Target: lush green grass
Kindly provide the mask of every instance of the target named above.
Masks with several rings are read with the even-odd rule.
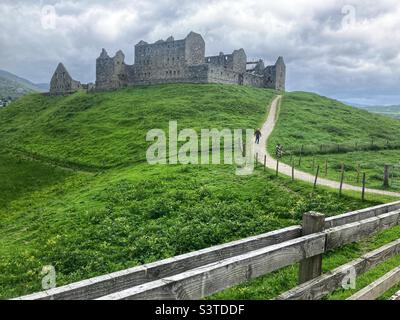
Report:
[[[149,144],[146,140],[146,133],[151,129],[158,128],[167,130],[169,121],[178,120],[178,130],[191,127],[197,131],[203,128],[231,129],[254,128],[261,124],[266,114],[266,110],[275,91],[239,86],[178,84],[131,88],[113,92],[89,94],[79,93],[66,97],[49,97],[38,94],[21,98],[10,107],[0,111],[0,143],[48,158],[64,162],[68,161],[86,166],[105,167],[137,162],[145,160],[145,153]]]
[[[311,186],[282,177],[275,178],[274,172],[258,170],[251,176],[235,176],[235,167],[227,165],[213,166],[151,166],[144,162],[144,154],[148,145],[145,140],[146,131],[153,128],[167,129],[168,120],[178,120],[179,128],[255,128],[265,120],[267,106],[274,95],[274,91],[235,86],[211,85],[170,85],[133,88],[115,92],[90,94],[79,93],[66,97],[26,96],[0,112],[0,145],[7,145],[0,157],[0,172],[6,183],[0,190],[0,298],[8,298],[40,290],[42,266],[50,264],[55,266],[59,285],[145,263],[299,223],[302,213],[313,210],[332,215],[389,201],[389,198],[369,196],[366,202],[360,202],[358,194],[347,193],[341,198],[327,189],[313,190]],[[50,164],[70,167],[75,170],[55,167]]]
[[[0,293],[3,298],[40,290],[40,269],[49,263],[56,267],[59,285],[190,251],[273,230],[298,223],[303,212],[315,210],[331,215],[375,204],[381,201],[362,202],[352,197],[339,198],[327,190],[313,191],[311,186],[292,182],[285,178],[275,178],[273,173],[264,174],[260,169],[253,175],[243,177],[237,176],[232,166],[150,166],[144,163],[131,168],[115,169],[99,174],[75,173],[66,177],[63,181],[44,185],[36,191],[11,202],[8,210],[0,210],[1,225],[0,230],[0,253],[2,257],[0,264]]]
[[[301,145],[315,145],[317,150],[320,145],[339,144],[371,143],[371,141],[386,143],[386,140],[393,141],[400,141],[400,121],[355,108],[347,106],[337,101],[309,93],[295,92],[285,94],[280,109],[279,118],[268,147],[272,155],[275,151],[274,146],[280,142],[285,148],[290,149],[296,146],[295,150],[300,149]],[[300,169],[314,173],[317,164],[320,164],[323,177],[325,173],[325,160],[328,160],[328,178],[340,181],[340,168],[343,161],[346,171],[345,182],[352,184],[358,184],[356,170],[358,164],[360,164],[361,172],[367,172],[367,187],[376,188],[382,188],[384,164],[398,164],[400,150],[377,150],[375,151],[358,151],[346,153],[320,154],[303,156]],[[299,156],[285,155],[282,160],[287,163],[295,162],[297,168]],[[316,160],[316,166],[312,167],[312,157]],[[398,190],[398,186],[393,185],[391,189]]]
[[[50,167],[40,163],[27,160],[20,156],[14,156],[7,154],[0,154],[0,208],[5,207],[11,202],[29,193],[55,183],[60,182],[72,174],[70,172],[54,167]]]
[[[400,141],[400,122],[394,119],[372,113],[345,105],[335,100],[320,96],[316,94],[300,92],[292,92],[284,95],[277,124],[271,137],[271,151],[276,143],[280,143],[287,147],[314,144],[318,146],[322,144],[341,143],[361,141],[370,143],[372,138],[376,140],[380,139],[394,141]]]
[[[319,164],[320,168],[320,177],[326,177],[330,179],[339,181],[341,178],[341,168],[343,162],[345,171],[344,178],[344,183],[362,186],[362,174],[366,172],[366,186],[371,188],[384,189],[383,185],[384,169],[385,164],[397,164],[389,168],[389,190],[400,191],[400,162],[397,160],[400,159],[400,150],[381,150],[379,151],[372,151],[354,152],[342,154],[335,154],[311,156],[302,157],[301,164],[299,168],[299,155],[292,158],[288,156],[283,157],[283,161],[289,163],[294,160],[296,168],[315,174]],[[326,160],[328,165],[327,174],[325,170]]]

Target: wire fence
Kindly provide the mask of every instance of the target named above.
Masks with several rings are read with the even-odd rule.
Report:
[[[323,144],[305,144],[301,145],[285,146],[285,155],[301,155],[305,156],[321,154],[326,154],[345,153],[359,151],[370,151],[387,150],[391,150],[400,149],[400,141],[395,141],[370,139],[372,140],[368,142],[363,141],[363,142],[356,141],[356,142],[339,143]]]

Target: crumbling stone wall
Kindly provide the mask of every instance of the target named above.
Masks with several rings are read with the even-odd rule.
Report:
[[[77,91],[83,87],[80,82],[73,79],[72,78],[62,63],[59,63],[54,73],[50,82],[50,95],[60,95],[72,93]]]
[[[283,57],[279,57],[275,65],[271,66],[267,66],[264,71],[265,84],[264,82],[265,87],[270,88],[277,90],[285,91],[286,73],[286,67],[284,62]]]
[[[279,58],[274,66],[265,67],[262,59],[255,63],[255,67],[251,70],[247,70],[247,58],[244,49],[235,50],[230,54],[221,53],[216,56],[205,56],[205,42],[200,34],[190,32],[185,39],[175,40],[172,36],[164,40],[159,40],[154,43],[150,44],[142,40],[135,45],[134,64],[130,65],[125,64],[123,51],[118,51],[114,57],[110,57],[104,48],[96,61],[96,79],[95,90],[113,90],[127,86],[185,82],[198,83],[220,83],[244,85],[272,88],[279,90],[285,90],[286,67],[282,57]],[[81,85],[68,77],[64,80],[59,78],[60,71],[55,70],[53,91],[69,93],[77,89]]]

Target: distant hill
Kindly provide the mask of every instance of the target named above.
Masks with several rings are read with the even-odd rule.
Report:
[[[400,105],[384,106],[367,106],[357,105],[358,108],[369,111],[369,112],[376,113],[388,116],[396,119],[400,119]]]
[[[48,84],[35,84],[30,81],[3,70],[0,70],[0,97],[10,97],[14,99],[32,92],[44,92],[48,91]]]

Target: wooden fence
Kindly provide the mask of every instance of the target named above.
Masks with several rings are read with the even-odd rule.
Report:
[[[326,218],[322,214],[310,213],[304,214],[303,226],[297,225],[236,241],[125,270],[120,271],[18,298],[25,300],[48,299],[199,299],[254,278],[299,262],[303,274],[300,280],[305,283],[321,276],[320,266],[323,253],[352,242],[358,241],[375,233],[400,224],[400,201]],[[382,249],[384,253],[374,253],[374,257],[394,255],[400,252],[400,243],[388,249]],[[365,258],[365,263],[371,266],[377,260]],[[356,265],[364,265],[361,261]]]

